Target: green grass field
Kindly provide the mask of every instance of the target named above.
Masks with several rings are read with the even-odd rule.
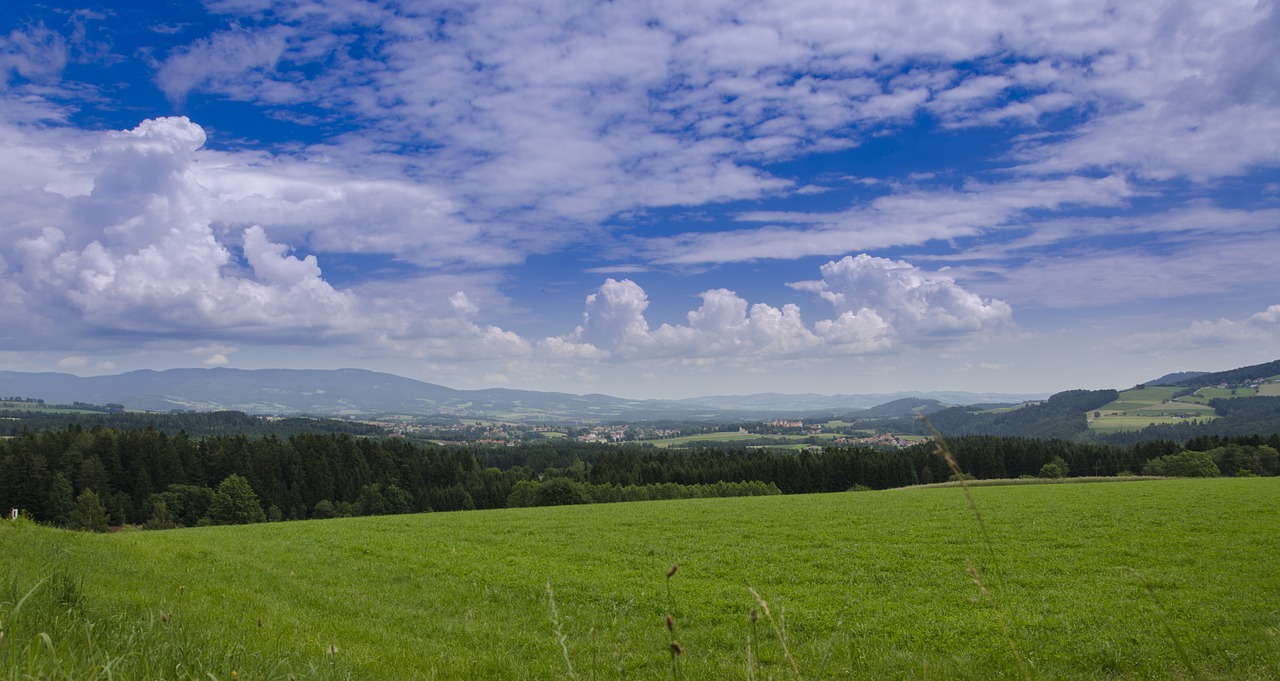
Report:
[[[636,441],[637,444],[648,444],[659,447],[679,446],[698,441],[717,442],[745,441],[759,439],[759,435],[748,433],[735,432],[716,432],[669,438]]]
[[[1162,424],[1174,424],[1187,420],[1181,417],[1132,415],[1108,415],[1098,419],[1090,419],[1089,426],[1091,430],[1102,433],[1124,431],[1132,431],[1141,430],[1149,425]],[[1212,414],[1202,417],[1207,420]]]
[[[1163,387],[1150,387],[1123,391],[1119,393],[1118,399],[1100,408],[1103,411],[1119,411],[1153,405],[1169,400],[1177,392],[1177,388]]]
[[[962,489],[916,489],[822,495],[657,502],[417,515],[94,535],[0,522],[0,663],[4,678],[357,679],[774,679],[811,678],[1280,679],[1280,478],[1254,478],[972,488],[991,543],[987,544]],[[771,617],[751,623],[751,587],[767,601]],[[966,566],[975,563],[986,597]],[[663,623],[673,613],[674,633]]]
[[[23,411],[37,413],[68,413],[72,414],[91,413],[101,413],[100,411],[87,409],[80,409],[68,407],[57,407],[35,403],[0,400],[0,410],[4,410]]]
[[[716,432],[669,438],[637,441],[637,444],[648,444],[661,448],[686,445],[699,442],[739,442],[746,447],[756,441],[763,440],[773,441],[778,440],[792,441],[802,446],[806,440],[815,437],[819,440],[833,440],[843,435],[835,433],[819,433],[815,435],[762,435],[754,433],[742,433],[735,431],[731,432]],[[787,447],[785,445],[771,445],[767,446]]]
[[[1140,430],[1152,424],[1172,424],[1190,420],[1206,420],[1218,418],[1213,409],[1205,404],[1209,400],[1188,396],[1169,401],[1178,389],[1166,387],[1151,387],[1120,392],[1118,399],[1086,414],[1089,429],[1099,432],[1110,432]]]
[[[1239,388],[1202,388],[1196,391],[1195,395],[1206,400],[1218,398],[1247,397],[1257,396],[1259,392],[1257,388],[1247,387]]]

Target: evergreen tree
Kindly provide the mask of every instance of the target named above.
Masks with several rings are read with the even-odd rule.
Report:
[[[71,482],[61,473],[56,473],[53,478],[46,504],[46,510],[50,521],[59,526],[67,526],[70,521],[70,515],[74,507],[74,492]]]

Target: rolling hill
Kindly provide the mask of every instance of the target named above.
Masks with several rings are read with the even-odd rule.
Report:
[[[1044,395],[983,394],[958,392],[855,395],[786,395],[771,393],[741,396],[718,396],[671,400],[634,400],[598,394],[585,395],[510,389],[460,390],[389,374],[358,369],[320,370],[249,370],[214,368],[200,369],[142,370],[107,376],[83,377],[60,373],[32,373],[0,371],[0,395],[42,399],[49,403],[123,404],[127,409],[158,411],[183,410],[203,411],[232,410],[253,414],[306,414],[318,416],[342,416],[392,414],[423,416],[441,415],[521,421],[579,421],[583,422],[677,420],[726,421],[856,411],[904,398],[943,400],[950,405],[1037,399]]]

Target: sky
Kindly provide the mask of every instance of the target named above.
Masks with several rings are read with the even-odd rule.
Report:
[[[1280,358],[1280,7],[1275,0],[1150,1],[804,0],[552,1],[176,0],[82,4],[11,0],[0,18],[0,369],[93,375],[182,367],[372,369],[463,389],[503,387],[640,398],[776,392],[825,394],[949,390],[1031,393],[1130,386],[1178,370],[1218,371]]]

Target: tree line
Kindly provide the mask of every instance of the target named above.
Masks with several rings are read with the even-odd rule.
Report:
[[[107,405],[92,411],[84,412],[52,411],[36,411],[18,408],[0,409],[0,435],[16,436],[26,431],[42,431],[61,428],[72,425],[88,429],[98,427],[121,429],[153,429],[173,435],[183,432],[191,436],[232,435],[288,437],[297,434],[315,432],[342,432],[365,436],[383,436],[387,434],[385,428],[365,423],[336,419],[300,417],[267,418],[229,410],[206,412],[185,411],[181,412],[129,412],[112,410],[118,405]]]
[[[788,494],[888,488],[948,480],[953,473],[933,442],[896,450],[865,447],[829,447],[804,450],[706,448],[686,450],[583,444],[558,439],[509,447],[467,447],[419,444],[400,438],[360,438],[347,433],[301,433],[285,438],[218,435],[198,438],[151,429],[84,428],[74,425],[54,431],[28,432],[0,441],[0,509],[17,508],[38,521],[81,527],[87,514],[95,525],[147,524],[152,527],[493,508],[528,505],[783,492]],[[977,478],[1140,473],[1280,475],[1280,434],[1267,437],[1205,436],[1181,443],[1171,440],[1119,445],[983,435],[948,438],[947,444],[962,471]],[[1187,450],[1203,455],[1195,466],[1182,465]]]

